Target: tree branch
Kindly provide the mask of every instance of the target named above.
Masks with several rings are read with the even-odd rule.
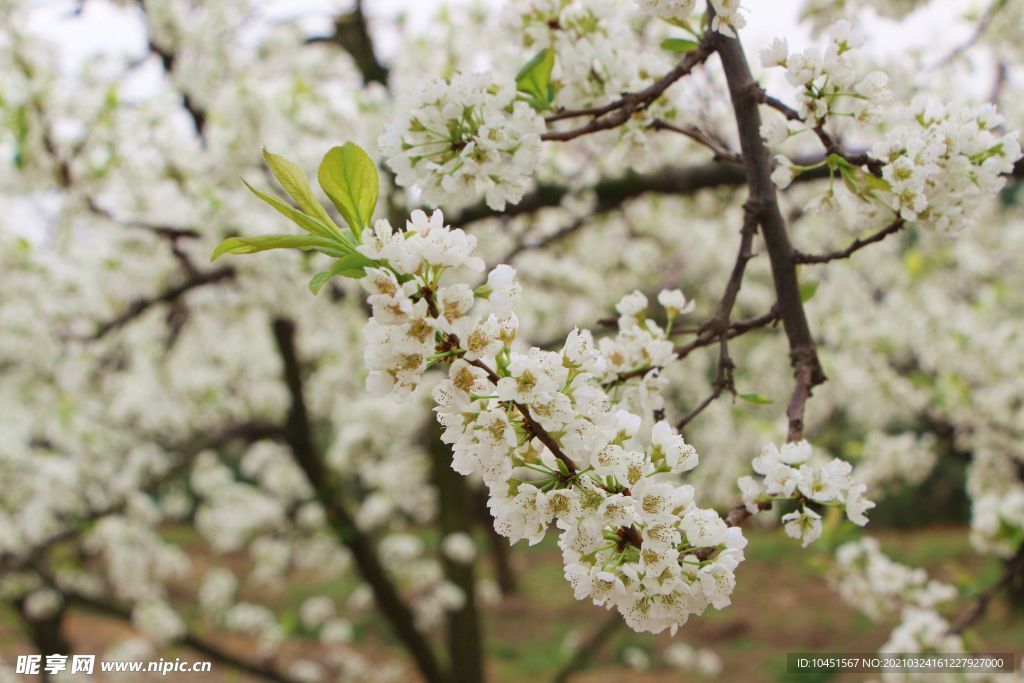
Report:
[[[463,562],[453,560],[442,552],[440,557],[446,578],[461,590],[465,599],[462,606],[447,613],[448,645],[451,680],[460,683],[483,683],[485,678],[482,627],[476,600],[475,560]],[[466,478],[452,469],[452,451],[441,439],[441,425],[431,417],[427,436],[431,460],[433,479],[438,491],[439,517],[439,528],[442,538],[458,533],[471,535],[473,518],[471,509],[475,501]]]
[[[1015,578],[1024,577],[1024,544],[1022,544],[1012,558],[1008,562],[999,578],[986,588],[958,618],[952,624],[949,633],[958,635],[962,633],[980,619],[986,612],[993,598],[1000,592],[1009,587]]]
[[[550,131],[542,135],[542,139],[548,141],[568,141],[586,135],[615,128],[627,122],[635,113],[645,110],[654,102],[673,84],[689,74],[713,53],[713,41],[710,33],[705,33],[696,48],[688,53],[674,68],[652,84],[636,93],[624,93],[620,99],[601,107],[575,110],[564,110],[546,118],[548,125],[571,118],[592,117],[588,123],[577,128],[560,131]]]
[[[188,631],[178,642],[183,645],[209,658],[239,671],[273,683],[297,683],[297,680],[292,678],[272,667],[238,657]],[[124,608],[78,593],[70,593],[58,588],[69,604],[106,616],[131,623],[131,613]],[[46,581],[56,588],[56,584],[49,577]]]
[[[354,8],[351,12],[337,16],[334,23],[334,33],[327,36],[317,36],[306,39],[306,44],[319,43],[331,43],[339,46],[351,56],[362,76],[364,84],[374,82],[388,86],[389,69],[378,60],[363,8],[363,0],[356,0]]]
[[[890,235],[900,231],[905,225],[903,218],[898,218],[887,226],[866,237],[855,239],[845,249],[817,254],[811,254],[795,251],[796,262],[800,264],[821,264],[850,257],[851,255],[869,245],[883,240]]]
[[[753,78],[739,39],[717,34],[717,50],[721,58],[733,106],[744,159],[749,195],[748,204],[757,214],[770,260],[778,307],[790,348],[790,357],[796,379],[796,386],[789,410],[789,441],[802,438],[804,406],[814,387],[826,380],[804,310],[798,282],[796,254],[790,242],[785,222],[779,209],[775,186],[771,178],[771,155],[760,135],[761,121],[758,105],[761,89]]]
[[[148,35],[147,40],[147,49],[158,58],[165,73],[170,81],[173,75],[177,57],[175,50],[168,46],[159,44],[154,40],[152,32],[149,26],[150,20],[144,0],[137,0],[137,5],[142,14]],[[206,146],[205,131],[208,116],[206,110],[196,102],[188,91],[180,87],[176,87],[172,82],[172,86],[180,93],[182,105],[191,120],[201,145]]]
[[[144,313],[156,305],[175,302],[192,290],[202,286],[217,283],[223,280],[234,278],[236,271],[233,266],[225,266],[193,275],[180,284],[169,288],[152,297],[142,297],[131,302],[122,313],[109,320],[99,323],[96,330],[91,337],[92,341],[100,339],[112,331],[123,326]]]
[[[295,341],[296,326],[293,321],[277,317],[271,326],[283,367],[283,377],[291,398],[291,403],[285,429],[285,438],[298,465],[323,506],[330,527],[336,536],[350,551],[362,577],[371,587],[378,607],[396,635],[410,654],[427,683],[443,683],[446,678],[430,644],[416,626],[412,612],[402,599],[380,561],[373,543],[358,527],[348,512],[329,478],[313,440],[313,432],[305,401],[302,374]]]

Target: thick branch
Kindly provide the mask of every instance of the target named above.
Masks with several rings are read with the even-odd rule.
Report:
[[[602,180],[588,189],[596,198],[595,215],[615,210],[630,200],[649,194],[688,196],[707,189],[743,186],[748,180],[743,166],[725,160],[682,166],[669,166],[650,173],[639,174],[633,173],[621,177]],[[512,218],[559,206],[565,198],[576,191],[566,186],[556,185],[539,185],[535,190],[527,194],[518,204],[510,205],[503,211],[495,211],[482,202],[472,206],[451,217],[452,227],[464,227],[476,221],[494,218]],[[793,184],[800,184],[829,178],[829,169],[821,163],[825,158],[819,154],[797,156],[793,159],[794,165],[814,167],[794,177]],[[1024,179],[1024,158],[1017,161],[1009,177],[1017,180]],[[860,153],[847,153],[844,158],[857,160]]]
[[[740,40],[717,34],[717,43],[732,101],[743,154],[749,192],[748,204],[757,214],[770,260],[778,308],[789,343],[791,363],[798,382],[793,396],[807,394],[800,400],[791,401],[789,440],[801,439],[803,424],[803,408],[813,387],[824,382],[826,378],[822,369],[804,309],[799,289],[796,254],[790,242],[785,223],[778,205],[775,186],[771,178],[771,155],[760,135],[761,121],[758,105],[762,88],[753,80]]]
[[[285,438],[296,462],[324,507],[328,523],[337,537],[350,551],[362,577],[371,587],[378,607],[396,635],[409,652],[427,683],[443,683],[445,676],[430,644],[416,626],[412,612],[402,599],[380,561],[373,543],[357,526],[334,489],[313,440],[313,431],[305,402],[302,373],[295,343],[295,324],[291,320],[280,318],[273,321],[273,333],[282,362],[284,380],[292,399],[285,430]]]
[[[333,35],[312,37],[307,39],[306,43],[332,43],[338,45],[351,56],[363,78],[364,84],[376,82],[387,87],[389,74],[389,69],[378,60],[363,8],[363,0],[357,0],[352,11],[338,16],[335,20]]]
[[[476,598],[475,560],[464,562],[453,560],[441,552],[441,561],[446,578],[463,592],[464,600],[462,606],[447,613],[448,645],[451,680],[460,683],[481,683],[485,680],[482,629]],[[440,425],[431,418],[428,439],[434,483],[437,487],[439,504],[438,519],[441,534],[443,538],[453,534],[472,534],[474,496],[467,479],[452,469],[452,451],[441,439]]]

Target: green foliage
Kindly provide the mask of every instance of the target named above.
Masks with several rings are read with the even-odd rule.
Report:
[[[294,248],[305,250],[318,250],[330,255],[345,256],[336,250],[335,243],[325,238],[309,235],[284,235],[276,234],[247,237],[234,237],[226,239],[215,249],[211,260],[215,260],[220,256],[227,253],[236,254],[249,254],[273,249]]]
[[[366,267],[377,265],[377,262],[358,253],[354,253],[345,256],[336,261],[329,269],[316,274],[309,283],[310,290],[315,296],[327,282],[337,276],[353,278],[360,278],[364,276]]]
[[[306,176],[297,164],[264,149],[263,157],[277,181],[302,211],[337,231],[337,228],[323,206],[316,198]]]
[[[279,198],[262,192],[254,188],[243,180],[247,188],[262,200],[274,208],[280,213],[291,220],[304,230],[312,234],[321,236],[327,239],[338,239],[340,246],[346,246],[351,251],[351,245],[342,240],[338,232],[314,217],[295,208]]]
[[[364,228],[370,225],[379,194],[379,185],[377,169],[373,161],[365,151],[350,141],[341,146],[332,148],[324,157],[318,170],[318,180],[323,190],[334,204],[358,240]]]
[[[366,152],[350,142],[328,151],[320,165],[317,176],[321,187],[337,208],[348,225],[348,229],[341,229],[316,197],[306,176],[298,165],[281,156],[264,150],[263,156],[274,177],[294,202],[295,206],[280,198],[260,191],[243,181],[250,191],[305,231],[306,235],[269,235],[232,237],[223,241],[212,254],[211,261],[225,254],[249,254],[267,250],[295,248],[306,251],[317,251],[338,260],[327,270],[317,273],[308,284],[314,295],[333,277],[361,278],[367,267],[378,263],[356,252],[356,246],[361,243],[361,233],[371,222],[379,194],[379,181],[375,164]]]
[[[552,49],[548,48],[543,50],[535,56],[521,69],[516,78],[517,90],[532,107],[539,111],[545,111],[551,109],[556,93],[551,77],[555,62],[555,54]]]
[[[766,405],[774,403],[772,398],[753,392],[751,393],[744,393],[738,394],[738,398],[748,403],[759,405]]]
[[[819,286],[819,282],[815,281],[805,282],[800,284],[800,294],[801,300],[805,303],[809,301],[816,293]]]
[[[660,47],[667,51],[681,54],[690,52],[698,47],[698,43],[694,40],[679,38],[667,38],[661,42]]]

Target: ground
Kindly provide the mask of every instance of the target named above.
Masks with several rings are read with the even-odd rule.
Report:
[[[786,652],[813,651],[874,652],[887,638],[893,623],[876,625],[840,601],[823,576],[826,556],[801,550],[777,530],[753,531],[746,561],[737,572],[738,582],[732,606],[689,621],[674,639],[716,651],[724,665],[719,682],[865,680],[864,676],[840,678],[807,675],[786,677]],[[585,638],[607,620],[607,611],[574,600],[562,577],[557,550],[547,543],[514,553],[519,573],[519,592],[488,609],[486,617],[490,680],[494,683],[549,682],[570,657],[566,643]],[[973,555],[963,528],[940,528],[876,532],[886,552],[898,561],[927,568],[933,576],[967,587],[967,582],[997,575],[998,562]],[[668,669],[661,662],[660,653],[674,640],[669,636],[638,635],[620,626],[594,659],[593,666],[573,678],[577,683],[653,683],[703,680],[699,674]],[[985,651],[1020,651],[1024,640],[1024,613],[1010,611],[1005,600],[993,604],[981,626],[979,641]],[[122,623],[80,611],[71,615],[66,634],[77,652],[98,653],[129,631]],[[0,655],[9,663],[15,654],[30,651],[10,613],[0,616]],[[379,625],[370,624],[358,633],[377,660],[401,659],[398,651],[380,643],[387,635]],[[257,679],[238,675],[214,664],[214,674],[178,675],[196,683],[248,683]],[[304,596],[339,588],[299,582],[280,593],[283,603],[298,603]],[[224,647],[244,657],[252,656],[255,648],[242,637],[218,641]],[[646,671],[627,667],[627,651],[644,651],[650,663]],[[316,652],[319,644],[298,642],[285,649],[286,657]],[[173,675],[164,678],[122,674],[112,675],[109,680],[176,680]],[[174,652],[164,657],[195,657],[186,652]]]

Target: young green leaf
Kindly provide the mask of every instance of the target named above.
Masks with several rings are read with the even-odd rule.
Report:
[[[770,398],[755,392],[751,393],[746,393],[738,394],[738,397],[746,402],[758,405],[765,405],[773,403],[773,399]]]
[[[317,219],[293,207],[277,197],[259,191],[243,180],[247,188],[262,200],[274,208],[283,215],[311,234],[322,237],[333,242],[336,249],[348,252],[354,251],[353,245],[349,242],[336,230],[329,227]]]
[[[819,286],[819,282],[815,281],[800,283],[800,287],[799,289],[801,298],[804,303],[808,302],[815,294]]]
[[[283,157],[263,149],[263,156],[269,168],[282,187],[302,211],[329,227],[336,228],[335,224],[323,206],[315,196],[307,178],[305,174],[298,165]]]
[[[337,208],[358,240],[363,229],[369,225],[377,202],[379,190],[378,172],[373,161],[365,151],[350,141],[341,146],[332,148],[325,156],[318,170],[318,180],[322,188]]]
[[[339,276],[353,278],[360,278],[364,276],[366,267],[377,265],[377,262],[358,253],[352,253],[335,262],[328,270],[320,272],[314,275],[309,284],[310,291],[315,295],[319,293],[323,286],[333,278]]]
[[[669,38],[662,41],[660,47],[665,50],[676,53],[687,53],[692,51],[697,48],[698,44],[696,41],[687,39],[677,38]]]
[[[339,251],[337,242],[322,237],[309,235],[286,235],[276,234],[246,237],[234,237],[226,239],[220,243],[213,253],[211,261],[215,260],[222,255],[227,253],[236,254],[248,254],[275,249],[297,248],[304,250],[317,250],[332,256],[343,257],[350,255]]]
[[[545,110],[549,108],[554,99],[554,86],[550,80],[555,62],[555,54],[552,49],[548,48],[543,50],[531,59],[517,74],[516,81],[517,90],[527,96],[531,105],[537,110]]]

